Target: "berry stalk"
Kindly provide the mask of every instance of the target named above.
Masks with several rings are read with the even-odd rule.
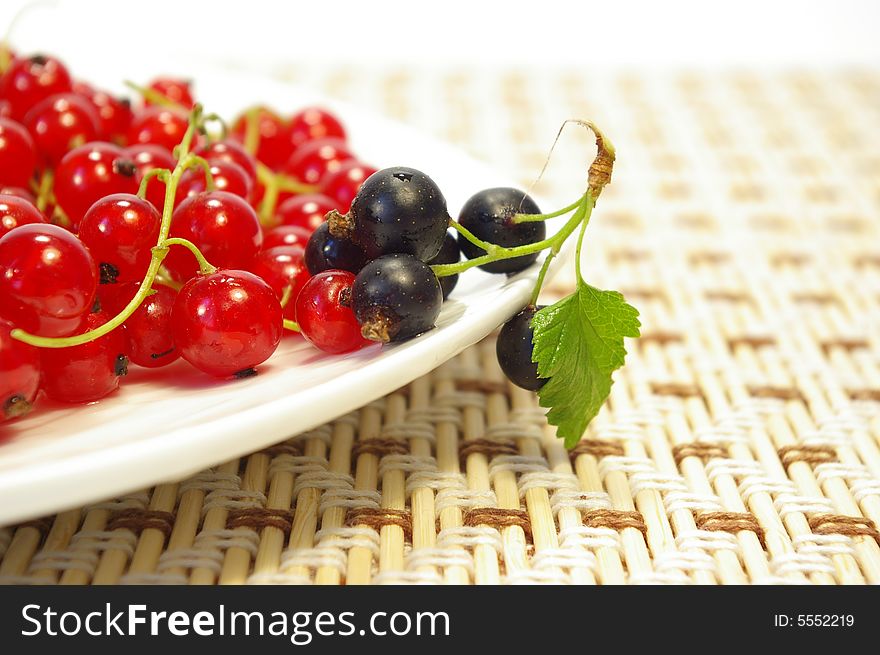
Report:
[[[190,152],[194,136],[201,126],[203,118],[201,105],[196,105],[190,115],[189,125],[180,143],[174,150],[179,161],[172,172],[161,168],[154,176],[166,182],[166,189],[162,214],[162,220],[156,246],[152,250],[152,257],[146,274],[136,294],[126,306],[115,316],[100,326],[83,334],[60,338],[40,337],[17,328],[11,331],[11,337],[34,346],[46,348],[63,348],[80,345],[93,341],[113,331],[126,321],[152,292],[152,285],[159,274],[162,263],[168,252],[171,245],[181,245],[191,250],[198,260],[202,272],[211,272],[217,269],[210,265],[195,245],[183,239],[169,239],[169,235],[178,185],[183,174],[190,168],[198,166],[206,166],[206,175],[210,176],[206,161]]]

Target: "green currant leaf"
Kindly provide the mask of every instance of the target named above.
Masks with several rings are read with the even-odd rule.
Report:
[[[566,447],[571,448],[580,440],[588,424],[595,416],[610,393],[613,371],[623,365],[625,356],[624,337],[638,338],[640,325],[637,309],[626,303],[621,294],[615,291],[603,291],[581,282],[573,294],[537,312],[531,323],[534,332],[532,360],[537,363],[539,375],[549,379],[538,392],[540,405],[548,409],[547,420],[557,427],[557,436],[564,438]]]

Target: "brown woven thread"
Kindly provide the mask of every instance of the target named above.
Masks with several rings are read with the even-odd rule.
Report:
[[[786,467],[795,462],[805,462],[809,464],[816,464],[836,462],[837,458],[836,452],[834,448],[830,446],[812,445],[799,445],[795,446],[786,446],[778,449],[778,453],[781,461]]]
[[[866,339],[853,338],[839,337],[837,338],[828,340],[821,343],[822,348],[827,351],[833,348],[841,348],[846,350],[867,349],[871,347]]]
[[[645,332],[636,342],[636,344],[656,343],[660,345],[665,345],[669,343],[675,343],[682,342],[684,338],[683,334],[674,332],[664,331]]]
[[[302,449],[299,445],[287,443],[281,443],[268,447],[261,452],[270,457],[274,457],[283,454],[287,454],[293,456],[298,456],[302,455]]]
[[[470,454],[479,453],[491,457],[498,455],[517,455],[519,451],[513,441],[507,440],[473,439],[459,443],[459,456],[461,460],[465,460]]]
[[[360,525],[365,525],[377,531],[388,525],[395,525],[401,528],[404,532],[405,537],[411,541],[412,537],[412,517],[408,510],[359,508],[349,511],[346,520],[346,525],[350,527]]]
[[[701,396],[701,392],[699,388],[692,384],[671,382],[651,382],[651,389],[653,394],[663,396],[674,396],[684,398]]]
[[[712,264],[717,264],[726,262],[731,259],[731,254],[727,252],[717,251],[697,251],[690,254],[690,262],[693,264],[707,263]]]
[[[838,534],[850,536],[867,536],[873,538],[880,544],[880,533],[871,519],[859,517],[853,517],[841,515],[826,514],[813,516],[807,519],[810,527],[815,534],[821,535]]]
[[[662,300],[666,297],[663,290],[655,288],[625,288],[620,291],[626,298],[638,298],[644,300],[648,300],[653,299]]]
[[[523,510],[494,508],[476,508],[468,511],[463,518],[463,524],[468,527],[475,527],[481,525],[486,525],[500,530],[507,527],[516,526],[522,528],[528,540],[532,540],[531,522],[527,512]]]
[[[573,462],[579,455],[591,455],[597,458],[609,456],[622,456],[625,450],[621,444],[605,440],[589,439],[581,439],[576,446],[569,451],[569,455]]]
[[[865,388],[863,389],[853,389],[847,390],[852,400],[863,400],[880,402],[880,389],[875,389]]]
[[[743,335],[728,338],[728,346],[733,349],[739,346],[746,346],[754,348],[758,348],[768,346],[772,346],[776,344],[776,339],[771,336]]]
[[[832,294],[820,292],[804,292],[791,295],[794,302],[809,303],[824,305],[838,303],[838,298]]]
[[[155,529],[164,533],[166,537],[170,535],[174,525],[175,515],[169,512],[140,509],[126,509],[118,512],[108,523],[107,527],[110,531],[118,529],[127,529],[139,535],[144,529]]]
[[[45,518],[35,519],[19,524],[18,528],[31,528],[35,529],[44,537],[47,535],[52,526],[52,520],[44,517]]]
[[[362,454],[371,454],[379,457],[390,454],[404,454],[408,453],[408,449],[404,443],[398,440],[393,439],[375,438],[358,442],[352,448],[352,457],[355,458]]]
[[[698,528],[703,530],[736,533],[742,531],[755,532],[762,546],[765,548],[764,531],[754,516],[750,513],[730,512],[700,512],[695,515],[695,521]]]
[[[615,262],[621,261],[628,262],[636,262],[645,260],[651,258],[651,253],[645,250],[625,249],[615,249],[607,253],[608,261]]]
[[[772,265],[777,266],[789,265],[798,266],[802,266],[811,261],[811,259],[809,255],[802,253],[777,253],[771,256],[769,260]]]
[[[259,508],[249,508],[247,509],[231,510],[228,515],[226,525],[227,529],[231,529],[244,527],[256,530],[260,530],[266,527],[274,527],[289,535],[291,528],[294,513],[290,510]]]
[[[473,392],[478,392],[486,394],[497,393],[504,394],[508,392],[508,388],[506,383],[494,381],[474,379],[460,379],[455,381],[456,389],[460,391]]]
[[[803,400],[803,395],[798,389],[790,387],[779,387],[767,385],[750,385],[747,390],[751,396],[759,398],[774,398],[782,400]]]
[[[697,457],[706,460],[713,458],[724,458],[728,456],[726,449],[720,446],[716,445],[697,442],[676,445],[672,449],[673,457],[677,465],[681,464],[682,460],[688,457]]]
[[[858,267],[865,266],[873,266],[880,267],[880,255],[874,254],[865,254],[857,257],[853,260],[853,264]]]
[[[635,528],[644,534],[647,538],[647,527],[641,514],[636,511],[606,510],[608,509],[596,509],[583,512],[584,524],[586,527],[597,528],[609,528],[620,531],[626,528]]]
[[[726,290],[708,290],[703,293],[707,299],[712,300],[739,303],[749,303],[753,301],[752,296],[746,292]]]

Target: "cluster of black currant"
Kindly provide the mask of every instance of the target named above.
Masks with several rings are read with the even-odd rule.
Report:
[[[331,210],[327,221],[316,230],[306,248],[305,260],[310,273],[339,268],[356,274],[350,295],[342,294],[341,302],[350,303],[365,339],[386,343],[408,339],[433,328],[443,302],[456,286],[459,271],[470,266],[468,262],[460,264],[460,253],[490,273],[514,274],[530,266],[537,259],[538,251],[516,256],[506,256],[510,249],[537,243],[545,238],[546,226],[541,220],[517,221],[518,217],[543,218],[535,201],[524,192],[510,187],[490,188],[474,194],[463,206],[458,221],[451,220],[443,193],[429,176],[417,169],[393,166],[374,173],[362,185],[345,215]],[[542,384],[532,359],[529,320],[535,309],[530,306],[504,327],[499,340],[499,362],[514,384],[536,390]]]

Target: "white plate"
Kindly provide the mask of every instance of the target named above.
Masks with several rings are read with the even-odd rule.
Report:
[[[493,276],[474,269],[464,275],[440,315],[437,329],[406,343],[383,347],[376,345],[345,356],[325,356],[297,337],[286,337],[278,351],[251,379],[218,383],[181,361],[156,371],[133,367],[118,393],[89,406],[66,406],[43,399],[28,417],[0,428],[0,525],[55,512],[182,477],[267,446],[336,418],[388,393],[426,373],[487,335],[526,303],[537,274],[537,265],[515,277]],[[196,75],[198,96],[208,109],[230,117],[247,105],[260,101],[287,112],[317,101],[337,111],[347,125],[355,151],[365,161],[379,167],[405,164],[429,173],[445,193],[453,217],[470,194],[487,187],[513,184],[459,151],[404,126],[325,99],[312,92],[268,80],[232,75]],[[569,259],[563,255],[553,263],[549,276]]]

